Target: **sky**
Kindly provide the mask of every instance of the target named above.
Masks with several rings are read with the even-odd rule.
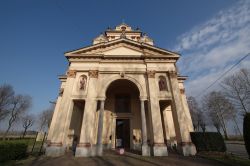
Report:
[[[11,84],[17,93],[30,95],[33,99],[33,105],[31,109],[32,113],[38,113],[50,106],[49,101],[55,101],[58,94],[60,83],[57,76],[65,73],[68,66],[68,62],[64,56],[64,52],[90,45],[93,39],[109,27],[114,27],[123,21],[134,28],[138,27],[152,38],[157,46],[166,49],[173,51],[177,51],[182,55],[178,63],[178,67],[181,74],[189,76],[186,86],[187,95],[195,96],[202,92],[212,82],[241,58],[250,51],[250,0],[242,0],[156,0],[152,1],[148,0],[135,1],[131,0],[124,1],[116,0],[93,0],[89,1],[75,0],[68,1],[64,0],[0,0],[0,57],[1,61],[0,70],[0,85],[5,84]],[[248,56],[238,67],[250,66],[250,59]]]

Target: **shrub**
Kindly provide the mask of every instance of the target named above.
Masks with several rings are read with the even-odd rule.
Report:
[[[250,113],[246,113],[244,117],[243,126],[243,133],[245,144],[246,149],[248,153],[250,159]]]
[[[224,140],[221,134],[216,132],[190,132],[192,141],[195,145],[198,152],[201,151],[213,151],[224,152],[226,151],[226,147],[224,141]]]
[[[26,154],[28,145],[26,141],[0,141],[0,161],[15,160],[20,159],[26,157]]]

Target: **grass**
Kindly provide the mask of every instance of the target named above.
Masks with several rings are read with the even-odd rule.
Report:
[[[227,165],[232,166],[236,166],[234,165],[241,166],[250,166],[250,160],[245,158],[243,158],[230,154],[223,153],[211,152],[200,152],[198,155],[204,158],[206,158],[212,160],[218,161]]]

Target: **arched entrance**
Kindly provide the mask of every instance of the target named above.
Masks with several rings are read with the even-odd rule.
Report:
[[[139,99],[140,94],[139,90],[136,84],[129,80],[125,79],[118,79],[110,83],[106,91],[105,110],[110,112],[112,116],[111,117],[112,121],[111,128],[111,137],[110,135],[111,143],[111,148],[121,148],[139,150],[141,149],[142,138],[141,133],[141,124],[140,97]]]

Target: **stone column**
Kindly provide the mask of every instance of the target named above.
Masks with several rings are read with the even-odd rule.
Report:
[[[115,149],[116,147],[115,142],[116,144],[116,116],[114,115],[112,115],[112,119],[113,117],[112,122],[112,149]]]
[[[141,120],[142,136],[142,156],[150,156],[150,150],[148,146],[147,139],[147,129],[146,120],[145,109],[144,104],[144,100],[141,100]]]
[[[191,155],[195,155],[196,153],[196,149],[194,145],[192,144],[190,135],[187,123],[186,122],[186,118],[181,99],[180,91],[177,78],[177,73],[175,72],[169,72],[171,85],[172,89],[173,105],[175,109],[175,110],[172,111],[175,124],[177,124],[175,126],[177,138],[178,146],[177,144],[177,149],[185,156]]]
[[[52,134],[54,130],[56,121],[58,115],[59,109],[61,102],[63,92],[63,88],[61,88],[59,94],[58,98],[57,99],[53,115],[49,130],[47,138],[47,143],[49,144],[51,141]]]
[[[156,156],[167,156],[168,154],[168,152],[166,144],[164,142],[163,130],[162,125],[161,115],[160,111],[159,100],[157,95],[159,90],[158,86],[156,84],[155,75],[155,71],[147,71],[148,79],[148,84],[149,96],[150,100],[149,101],[149,109],[151,118],[153,134],[153,155]]]
[[[99,113],[98,129],[97,138],[97,154],[98,156],[102,156],[103,152],[103,145],[102,141],[103,131],[103,124],[104,108],[104,100],[101,100],[101,103]]]
[[[52,132],[50,136],[51,140],[50,144],[46,147],[46,152],[45,152],[47,156],[59,156],[64,154],[66,149],[65,140],[64,142],[65,126],[65,122],[67,118],[68,113],[71,100],[70,96],[72,92],[73,85],[75,80],[76,72],[75,70],[69,70],[67,73],[67,80],[65,84],[65,87],[62,93],[63,93],[63,95],[59,104],[57,108],[58,110],[56,117],[56,119],[53,123],[53,126],[55,126],[55,128]]]
[[[95,156],[96,154],[96,150],[94,146],[93,147],[93,143],[94,145],[93,136],[95,121],[95,117],[97,106],[97,99],[96,101],[97,93],[98,73],[98,71],[94,70],[95,71],[91,70],[93,71],[89,71],[88,92],[87,97],[85,101],[85,106],[83,114],[83,118],[81,127],[81,131],[79,143],[77,146],[75,156],[78,157],[82,157],[82,156],[86,157],[91,156]]]
[[[184,89],[180,89],[180,92],[183,106],[185,113],[187,119],[186,120],[188,124],[189,132],[193,132],[194,130],[191,116],[188,106],[187,99],[185,93],[185,89],[183,88]]]

